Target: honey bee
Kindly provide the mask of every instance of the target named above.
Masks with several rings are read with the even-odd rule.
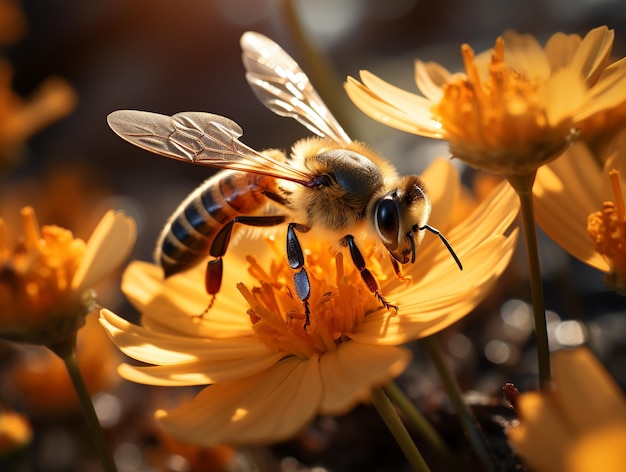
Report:
[[[367,267],[354,235],[379,240],[389,253],[391,263],[397,276],[403,278],[401,264],[413,263],[426,230],[439,236],[460,268],[462,264],[441,232],[427,224],[432,207],[424,184],[417,175],[398,176],[392,165],[365,145],[351,140],[327,108],[300,67],[280,46],[261,34],[248,32],[240,38],[247,80],[258,99],[274,113],[295,119],[318,136],[302,139],[294,144],[289,156],[277,149],[259,152],[238,141],[243,132],[237,123],[223,116],[199,112],[184,112],[170,116],[135,110],[117,110],[108,116],[108,124],[120,137],[141,148],[174,159],[224,169],[207,180],[184,200],[168,221],[160,236],[155,255],[167,277],[197,265],[209,256],[205,277],[206,291],[211,297],[207,312],[220,289],[223,270],[222,260],[236,225],[263,227],[287,224],[286,249],[287,260],[294,273],[294,290],[304,306],[306,328],[310,323],[308,302],[311,289],[298,233],[316,232],[316,236],[330,239],[339,251],[345,247],[368,289],[386,309],[399,309],[385,299],[378,282]]]

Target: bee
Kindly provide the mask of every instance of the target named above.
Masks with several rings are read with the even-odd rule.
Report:
[[[377,280],[366,266],[357,238],[379,240],[388,252],[396,276],[403,278],[401,265],[414,262],[426,230],[438,235],[462,271],[462,264],[445,237],[436,229],[427,224],[431,211],[431,204],[424,182],[416,175],[398,176],[392,165],[364,144],[350,139],[326,106],[300,67],[280,46],[261,34],[248,32],[241,37],[242,57],[248,82],[256,96],[265,106],[278,115],[293,118],[317,135],[295,142],[288,156],[280,150],[256,151],[239,140],[243,133],[239,125],[226,117],[202,112],[184,112],[170,116],[135,110],[117,110],[108,116],[108,124],[121,138],[141,148],[173,159],[223,169],[187,196],[170,218],[160,236],[155,255],[167,277],[199,264],[209,256],[205,278],[206,291],[211,296],[208,311],[220,289],[223,271],[223,257],[236,226],[266,227],[287,224],[286,247],[287,261],[294,273],[294,289],[305,308],[305,327],[310,324],[309,311],[310,283],[298,234],[313,231],[317,237],[329,238],[338,250],[347,249],[367,288],[386,309],[399,309],[385,298]]]

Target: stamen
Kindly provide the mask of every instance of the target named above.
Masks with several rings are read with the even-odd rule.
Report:
[[[465,70],[468,77],[468,81],[475,86],[480,86],[480,79],[478,75],[478,72],[474,64],[475,53],[474,52],[470,45],[464,43],[461,47],[461,53],[464,65]]]
[[[617,214],[619,221],[625,221],[625,212],[624,201],[619,178],[619,173],[616,169],[612,169],[609,174],[614,195],[615,195],[615,201],[617,208]]]
[[[271,279],[269,276],[260,265],[254,256],[250,255],[246,255],[246,259],[250,266],[248,272],[255,278],[259,280],[267,283],[271,283]]]
[[[615,202],[608,201],[603,203],[602,210],[591,214],[588,218],[587,230],[595,244],[597,252],[603,256],[610,266],[610,271],[607,277],[607,282],[611,288],[622,294],[626,293],[626,229],[624,201],[619,178],[619,171],[612,170],[608,173],[615,198]]]
[[[24,235],[24,247],[29,250],[37,247],[38,244],[41,238],[39,227],[33,207],[24,207],[21,211],[22,221],[23,219]]]
[[[310,277],[311,291],[309,299],[310,323],[305,329],[305,307],[295,294],[293,283],[293,271],[284,260],[285,255],[261,269],[254,257],[248,255],[249,273],[258,278],[255,286],[249,288],[240,283],[237,287],[250,307],[247,312],[251,320],[255,336],[270,348],[288,355],[309,357],[316,353],[334,351],[365,317],[379,308],[379,304],[361,281],[359,272],[353,264],[344,264],[344,256],[340,253],[331,255],[324,243],[320,242],[316,247],[313,243],[306,255],[306,266]],[[378,254],[374,250],[363,255],[369,267],[378,267]]]
[[[504,59],[504,39],[500,36],[496,39],[493,51],[493,58],[495,61],[502,62]]]

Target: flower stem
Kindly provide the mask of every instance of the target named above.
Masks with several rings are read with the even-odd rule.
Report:
[[[494,456],[489,447],[483,432],[472,411],[466,403],[459,386],[454,377],[451,373],[445,361],[439,345],[436,336],[432,335],[420,340],[421,343],[427,351],[437,370],[440,376],[453,408],[457,414],[468,438],[474,450],[486,471],[496,471]]]
[[[539,257],[538,245],[534,213],[532,189],[536,173],[528,175],[516,176],[508,176],[508,181],[517,192],[520,200],[528,261],[531,295],[533,310],[538,361],[539,381],[541,391],[546,391],[550,388],[551,378],[549,344],[546,321],[544,296]]]
[[[398,408],[415,427],[419,433],[435,452],[443,459],[448,461],[451,466],[456,460],[455,456],[442,439],[436,430],[414,404],[393,381],[383,388],[384,391],[393,404],[395,404]]]
[[[430,470],[398,415],[394,407],[382,388],[375,388],[372,392],[371,397],[374,405],[405,455],[412,467],[417,472],[429,472]]]
[[[343,79],[331,62],[312,45],[304,32],[294,4],[294,0],[281,0],[280,4],[282,16],[282,23],[287,29],[301,58],[300,64],[315,85],[316,91],[330,109],[333,115],[350,137],[355,135],[353,114],[345,111],[350,109],[351,103],[341,87]]]
[[[62,357],[69,375],[71,379],[78,398],[92,437],[99,455],[101,462],[105,472],[117,472],[115,463],[108,447],[89,394],[79,369],[74,349],[70,352]]]

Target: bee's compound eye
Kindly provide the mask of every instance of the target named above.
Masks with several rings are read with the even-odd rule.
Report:
[[[376,225],[381,237],[385,240],[386,243],[390,243],[397,244],[398,233],[399,229],[399,218],[397,206],[392,199],[385,198],[379,202],[376,211]]]

